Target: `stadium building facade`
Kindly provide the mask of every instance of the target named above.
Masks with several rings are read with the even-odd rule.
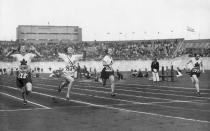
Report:
[[[62,43],[74,42],[78,42],[82,41],[82,30],[80,27],[76,26],[49,26],[31,25],[19,25],[16,30],[17,32],[17,41],[21,42],[30,43],[57,43],[64,42]]]

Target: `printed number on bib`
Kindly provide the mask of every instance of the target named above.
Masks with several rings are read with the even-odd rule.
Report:
[[[25,78],[27,77],[27,73],[19,73],[18,78],[26,79]]]
[[[74,69],[70,66],[66,66],[66,71],[72,71]]]

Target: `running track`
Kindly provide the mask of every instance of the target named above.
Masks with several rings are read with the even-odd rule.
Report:
[[[108,130],[140,130],[138,129],[147,130],[189,130],[210,130],[210,89],[206,88],[202,90],[202,97],[198,97],[192,93],[193,89],[190,87],[181,87],[162,85],[159,87],[154,87],[145,83],[149,82],[141,82],[137,80],[133,80],[120,82],[117,82],[116,87],[116,97],[110,97],[110,90],[109,85],[102,87],[101,84],[91,81],[81,80],[76,81],[70,94],[70,102],[65,101],[66,89],[64,89],[59,95],[57,92],[57,87],[60,81],[47,78],[42,79],[40,78],[34,78],[33,83],[33,92],[28,99],[28,104],[24,106],[21,99],[20,92],[16,87],[14,77],[5,76],[1,78],[0,91],[0,118],[1,122],[0,126],[4,130],[33,130],[34,128],[40,130],[55,130],[59,129],[66,130],[68,129],[73,130]],[[84,128],[84,123],[80,124],[76,122],[75,126],[70,126],[67,124],[63,124],[66,126],[58,125],[52,120],[47,125],[38,123],[41,120],[45,119],[56,112],[61,114],[52,117],[55,118],[62,119],[62,117],[73,116],[77,119],[82,121],[86,119],[89,121]],[[22,113],[23,111],[26,117],[30,117],[36,121],[34,124],[30,124],[30,127],[25,127],[17,121],[16,115]],[[92,123],[88,118],[81,118],[80,117],[84,110],[92,113],[97,109],[99,109],[101,113],[97,114]],[[119,126],[113,127],[107,120],[108,114],[112,114],[115,121],[113,123]],[[127,113],[126,118],[132,116],[129,122],[126,122],[126,119],[121,120]],[[147,127],[152,120],[156,120],[156,125],[149,125],[152,127]],[[97,124],[99,118],[106,121]],[[117,122],[117,120],[121,121],[125,127],[120,127],[121,123]],[[53,101],[51,97],[56,97],[57,101]],[[35,118],[31,114],[38,114]],[[12,127],[8,121],[9,121],[13,122]],[[166,125],[169,120],[171,125]],[[84,113],[84,117],[88,117],[88,115]],[[9,117],[5,121],[5,115]],[[91,124],[91,127],[87,128],[85,127]],[[66,118],[66,122],[71,121]],[[23,126],[19,128],[18,124]],[[104,110],[112,112],[104,112]],[[115,115],[124,112],[118,116],[117,115]],[[37,116],[41,115],[41,119]],[[181,125],[184,127],[176,127]],[[142,120],[144,118],[149,120]],[[146,122],[142,124],[142,121]],[[103,124],[108,126],[102,126]],[[56,125],[55,127],[50,125]],[[65,116],[61,116],[65,114]],[[126,126],[126,124],[130,125]]]

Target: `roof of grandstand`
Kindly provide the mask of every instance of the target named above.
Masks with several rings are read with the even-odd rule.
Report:
[[[200,48],[205,49],[210,48],[210,39],[199,39],[197,40],[184,40],[184,43],[182,47],[185,48]]]

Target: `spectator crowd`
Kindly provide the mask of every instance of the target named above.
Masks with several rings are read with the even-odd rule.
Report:
[[[112,48],[113,50],[113,59],[118,60],[133,60],[142,59],[144,60],[151,59],[155,56],[159,59],[165,59],[174,57],[182,55],[190,52],[190,50],[178,49],[178,48],[182,43],[184,39],[163,39],[159,40],[146,40],[124,41],[100,41],[76,42],[66,43],[62,42],[58,43],[44,43],[38,44],[28,43],[21,43],[21,45],[23,44],[27,47],[30,47],[32,44],[37,50],[37,51],[41,53],[44,57],[40,58],[34,58],[33,61],[60,61],[60,60],[57,55],[57,52],[64,52],[66,47],[72,46],[77,54],[79,54],[83,53],[84,57],[83,61],[84,60],[101,60],[104,54],[104,50],[107,48]],[[19,43],[12,41],[14,42],[4,42],[0,41],[0,57],[1,61],[13,61],[13,58],[6,58],[5,55],[8,52],[13,48],[18,48]],[[206,56],[210,56],[209,49],[206,51],[204,51]]]

